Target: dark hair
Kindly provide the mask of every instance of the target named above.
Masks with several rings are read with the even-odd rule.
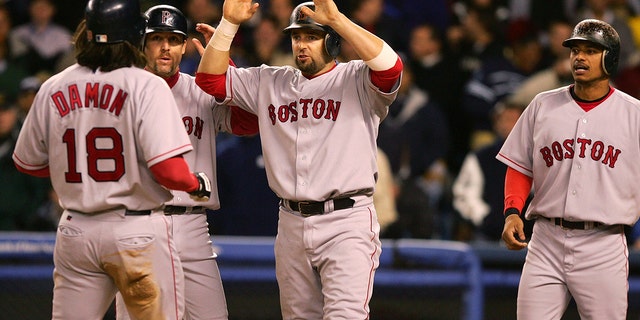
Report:
[[[75,57],[78,64],[89,68],[95,71],[99,68],[106,73],[120,68],[133,66],[143,68],[146,66],[147,60],[143,53],[138,47],[134,46],[127,41],[109,44],[102,44],[91,41],[87,38],[87,33],[86,20],[82,20],[78,26],[73,37],[73,41],[75,46]]]

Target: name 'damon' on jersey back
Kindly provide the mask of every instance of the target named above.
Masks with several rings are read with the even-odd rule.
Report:
[[[68,115],[72,111],[84,108],[95,108],[105,110],[117,116],[119,116],[128,94],[128,93],[120,89],[116,92],[113,85],[97,83],[86,83],[83,96],[82,91],[77,84],[72,84],[67,87],[67,93],[62,90],[54,92],[51,97],[61,117]]]

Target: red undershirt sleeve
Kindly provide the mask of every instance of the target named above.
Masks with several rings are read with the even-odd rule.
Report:
[[[154,177],[160,184],[169,189],[176,190],[180,190],[188,192],[196,190],[199,186],[197,179],[190,171],[188,165],[182,156],[176,156],[163,161],[150,167],[150,169]]]
[[[258,133],[259,129],[258,124],[258,120],[257,116],[242,109],[236,106],[229,106],[231,112],[231,116],[230,120],[231,124],[231,129],[233,134],[243,136],[254,135]]]
[[[401,74],[403,69],[403,65],[402,60],[398,57],[395,65],[391,68],[387,70],[380,71],[376,71],[370,70],[371,82],[383,92],[391,92],[394,86],[397,82]]]
[[[531,190],[532,182],[532,178],[509,167],[507,170],[505,177],[505,188],[504,192],[505,196],[504,203],[504,209],[515,208],[521,213]]]
[[[201,73],[196,73],[195,80],[196,84],[204,91],[209,94],[214,96],[217,100],[222,101],[226,98],[226,74],[217,75],[213,74]]]

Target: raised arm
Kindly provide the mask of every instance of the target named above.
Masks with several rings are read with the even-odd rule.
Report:
[[[252,3],[252,0],[225,0],[223,6],[223,16],[211,39],[205,49],[201,60],[197,72],[218,75],[225,74],[229,66],[229,52],[232,41],[241,23],[250,19],[257,10],[259,5],[258,3]]]

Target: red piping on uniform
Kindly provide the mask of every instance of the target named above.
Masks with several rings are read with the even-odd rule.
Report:
[[[167,235],[167,244],[169,251],[169,252],[171,259],[172,272],[174,289],[173,288],[174,297],[175,313],[175,318],[176,320],[180,320],[179,315],[178,295],[177,291],[176,276],[176,271],[175,273],[176,267],[174,261],[174,253],[172,250],[171,241],[172,237],[169,226],[167,222],[166,218],[164,219]]]
[[[23,165],[31,166],[19,159],[17,155],[13,154],[15,160],[14,161],[14,165],[18,171],[19,171],[23,173],[37,177],[43,178],[48,177],[50,176],[50,172],[49,167],[48,165],[41,169],[31,170],[24,167],[18,164],[19,163]]]
[[[368,320],[370,316],[368,311],[367,308],[367,298],[371,296],[372,294],[370,290],[372,289],[373,276],[375,269],[374,257],[378,251],[377,246],[373,245],[375,249],[370,256],[370,259],[372,263],[369,275],[369,279],[368,283],[367,294],[365,298],[365,305],[363,306],[365,311],[367,311],[367,316],[366,320]],[[373,214],[370,208],[368,208],[369,212],[370,220],[370,231],[371,231],[373,235],[371,239],[369,239],[373,242],[375,241],[375,237],[376,233],[373,229]]]
[[[628,279],[629,273],[629,257],[628,253],[629,251],[627,246],[626,237],[624,231],[624,227],[620,226],[620,238],[623,244],[625,257],[625,266],[627,279]],[[626,288],[628,293],[629,287],[629,281],[626,282]]]
[[[520,168],[530,173],[532,173],[532,170],[530,170],[518,164],[512,160],[508,157],[501,153],[498,154],[503,157],[503,158],[507,160],[511,163],[519,168]]]
[[[147,163],[152,162],[152,161],[165,155],[173,152],[180,149],[187,147],[192,144],[189,143],[173,149],[171,150],[156,156],[148,160]]]

